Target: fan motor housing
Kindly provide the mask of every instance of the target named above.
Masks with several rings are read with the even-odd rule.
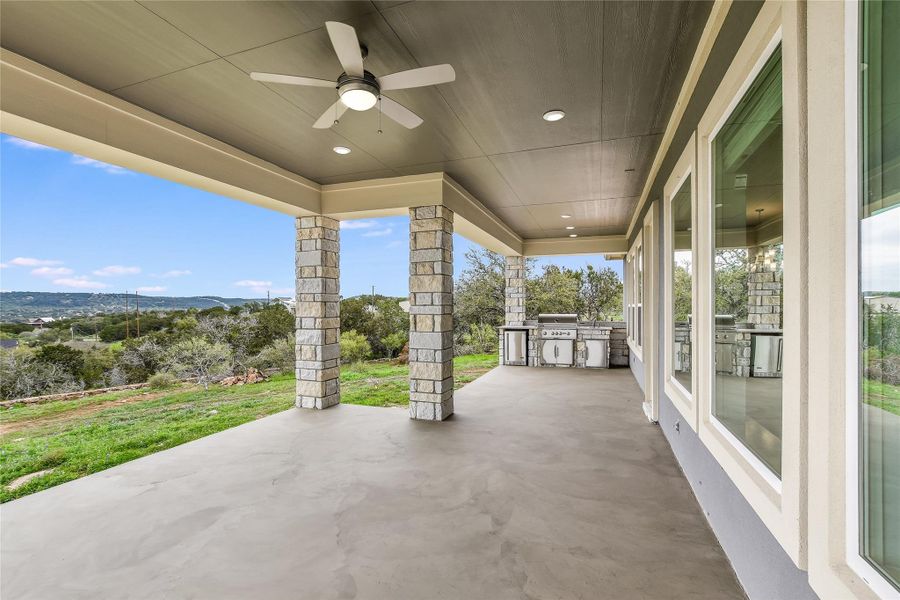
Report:
[[[337,87],[339,95],[343,95],[345,92],[353,90],[364,90],[368,91],[377,97],[380,97],[380,88],[376,78],[370,71],[364,71],[363,77],[357,77],[351,76],[343,72],[337,81]]]

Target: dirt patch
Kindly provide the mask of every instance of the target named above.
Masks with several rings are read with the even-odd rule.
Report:
[[[48,415],[42,415],[12,422],[0,422],[0,435],[12,433],[48,425],[61,425],[69,421],[79,420],[84,417],[107,409],[116,406],[157,399],[171,393],[171,389],[167,391],[147,392],[124,398],[112,399],[108,401],[89,404],[64,412]]]
[[[50,473],[55,469],[51,468],[35,472],[21,476],[11,481],[5,486],[8,490],[13,491],[25,485],[34,479]]]

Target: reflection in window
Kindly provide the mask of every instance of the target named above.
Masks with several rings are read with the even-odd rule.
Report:
[[[693,359],[692,324],[692,220],[691,176],[688,177],[670,201],[672,231],[670,233],[673,245],[672,268],[672,311],[673,323],[672,374],[675,380],[690,394],[692,387],[691,375]]]
[[[861,199],[859,208],[860,270],[859,292],[860,322],[860,474],[860,539],[862,555],[893,584],[900,589],[900,71],[896,65],[900,52],[900,2],[866,2],[861,4],[862,15],[861,74]]]
[[[783,209],[782,186],[782,76],[780,46],[767,61],[713,140],[712,145],[714,187],[712,200],[714,218],[715,372],[713,415],[777,476],[781,473],[783,335],[782,330],[782,217]]]

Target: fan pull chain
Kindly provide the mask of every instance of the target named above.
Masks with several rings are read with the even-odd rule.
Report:
[[[333,106],[334,106],[335,116],[334,123],[332,124],[336,125],[339,124],[338,111],[338,107],[336,102]],[[339,97],[338,95],[338,99],[340,99]]]
[[[381,98],[379,95],[378,100],[379,115],[378,126],[378,132],[379,134],[383,133],[381,123],[382,117],[381,102]]]

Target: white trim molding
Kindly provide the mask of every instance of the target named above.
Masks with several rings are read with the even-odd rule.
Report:
[[[696,137],[692,135],[668,179],[664,187],[663,200],[664,223],[663,227],[664,249],[663,258],[664,288],[663,308],[664,318],[664,330],[661,337],[665,349],[663,358],[664,372],[664,390],[667,396],[677,408],[688,425],[696,432],[698,425],[698,417],[697,406],[692,391],[687,390],[674,376],[674,368],[673,349],[675,341],[673,308],[674,302],[674,260],[675,240],[673,236],[673,219],[672,201],[688,178],[690,178],[691,226],[690,239],[692,274],[691,280],[692,318],[696,323],[697,307],[697,270],[698,260],[696,239],[697,225]],[[691,359],[691,390],[696,390],[698,374],[697,369],[697,335],[693,326],[690,335]]]

